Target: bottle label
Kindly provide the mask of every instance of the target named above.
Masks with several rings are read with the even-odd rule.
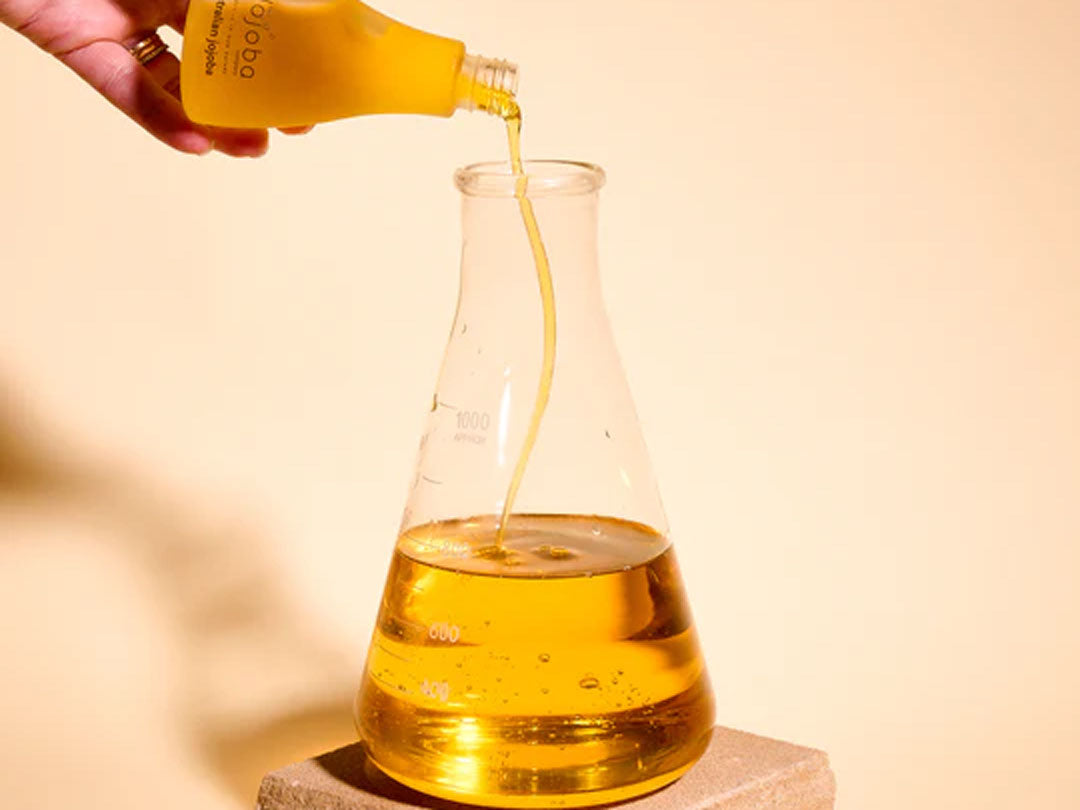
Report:
[[[230,76],[243,80],[255,79],[258,74],[261,62],[265,61],[267,51],[272,45],[276,0],[257,0],[253,2],[241,0],[213,0],[203,45],[204,72],[207,77]]]

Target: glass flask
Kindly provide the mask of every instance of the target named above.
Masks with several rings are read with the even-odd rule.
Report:
[[[548,254],[554,291],[555,361],[547,406],[510,511],[505,507],[543,382],[546,318],[534,260],[516,197],[517,181],[507,164],[482,164],[459,170],[454,179],[463,196],[463,249],[457,310],[434,397],[355,708],[357,727],[372,762],[388,776],[418,791],[465,803],[507,807],[573,807],[618,801],[654,790],[680,777],[705,750],[713,723],[713,697],[651,466],[603,305],[597,259],[597,205],[605,174],[596,166],[561,162],[526,162],[527,189]]]

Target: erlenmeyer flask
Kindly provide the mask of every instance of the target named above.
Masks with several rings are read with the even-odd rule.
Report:
[[[604,175],[596,166],[554,162],[527,162],[528,187],[549,257],[555,293],[557,354],[550,398],[511,513],[500,532],[500,517],[529,427],[541,377],[544,323],[536,269],[515,196],[516,179],[506,164],[478,164],[455,174],[464,198],[464,242],[458,306],[356,704],[356,723],[372,761],[389,776],[419,791],[466,803],[512,807],[580,806],[621,800],[653,790],[679,777],[705,751],[714,718],[712,694],[643,439],[608,324],[600,289],[596,244],[597,202]]]

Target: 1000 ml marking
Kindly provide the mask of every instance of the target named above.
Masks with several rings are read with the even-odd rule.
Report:
[[[489,413],[476,411],[459,411],[456,417],[458,429],[465,430],[479,430],[486,431],[490,428],[491,418]]]
[[[479,445],[485,444],[487,440],[486,434],[491,425],[491,417],[489,413],[478,411],[459,411],[456,415],[456,425],[458,432],[454,435],[454,440],[460,442],[467,442]]]

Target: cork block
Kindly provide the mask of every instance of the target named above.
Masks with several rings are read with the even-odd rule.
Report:
[[[652,794],[618,805],[643,810],[829,810],[834,807],[835,781],[824,752],[717,726],[703,758],[677,782]],[[367,759],[361,745],[355,744],[272,772],[264,778],[259,792],[257,810],[409,810],[416,807],[440,810],[463,806],[456,803],[429,797],[397,784],[378,772]]]

